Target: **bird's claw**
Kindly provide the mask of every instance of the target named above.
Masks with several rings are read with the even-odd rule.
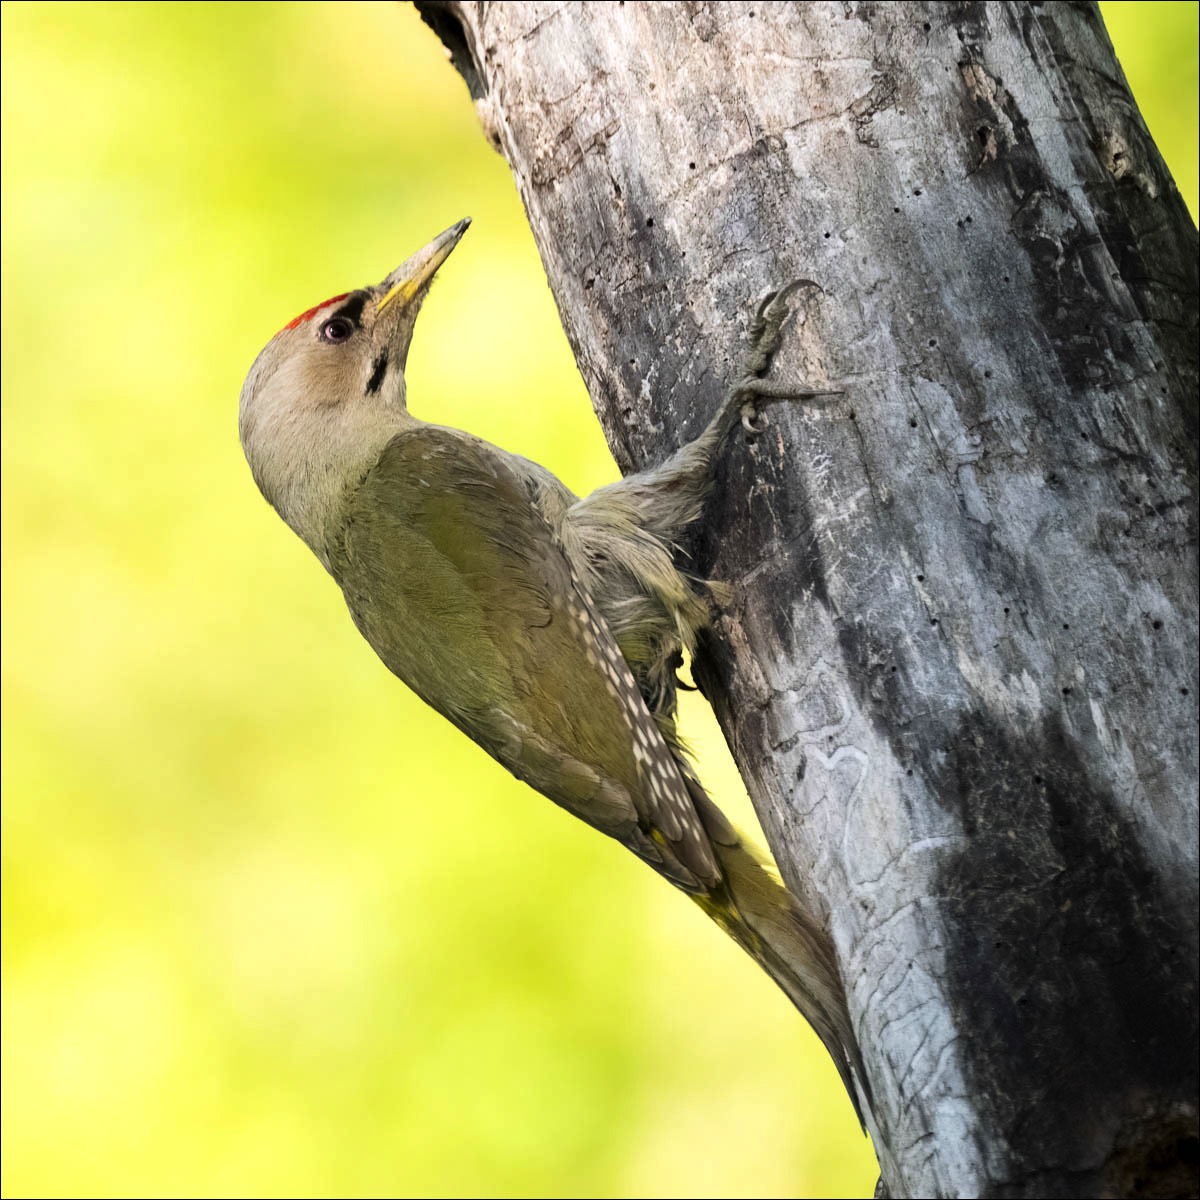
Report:
[[[788,300],[799,288],[808,287],[823,291],[815,281],[799,277],[780,288],[769,291],[760,302],[748,331],[749,350],[745,359],[746,375],[762,375],[779,347],[782,337],[782,328],[790,310]]]
[[[749,344],[742,363],[741,378],[732,391],[734,402],[738,404],[741,426],[750,439],[757,437],[767,428],[767,422],[760,416],[759,405],[762,401],[806,399],[813,396],[837,394],[835,389],[818,390],[792,387],[784,383],[768,381],[764,377],[782,340],[782,327],[788,315],[790,297],[803,287],[824,291],[814,280],[798,278],[780,288],[769,291],[761,300],[750,323],[747,338]]]
[[[741,414],[741,425],[748,436],[754,438],[760,435],[768,426],[755,404],[750,403],[742,405]]]
[[[796,278],[781,288],[768,291],[757,309],[755,323],[765,323],[775,317],[781,322],[788,310],[787,302],[794,293],[802,287],[811,287],[823,293],[823,288],[815,281],[805,278]]]

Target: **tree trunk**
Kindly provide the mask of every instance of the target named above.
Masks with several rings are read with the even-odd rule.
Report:
[[[710,521],[694,549],[697,570],[737,585],[699,667],[786,879],[831,923],[875,1098],[873,1137],[893,1196],[1195,1196],[1197,1136],[1197,338],[1197,233],[1130,94],[1094,4],[958,3],[419,3],[469,84],[488,135],[510,161],[575,355],[622,470],[652,464],[703,427],[730,380],[745,322],[764,288],[806,276],[822,287],[801,292],[772,376],[844,387],[843,397],[767,410],[768,432],[725,453]]]

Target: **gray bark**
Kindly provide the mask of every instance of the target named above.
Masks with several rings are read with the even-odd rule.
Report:
[[[692,549],[697,569],[737,586],[699,667],[786,879],[831,925],[875,1097],[874,1139],[893,1196],[1161,1196],[1197,1194],[1197,991],[1197,234],[1143,123],[1093,4],[419,3],[467,80],[487,133],[511,164],[575,355],[622,470],[652,464],[703,427],[729,381],[743,325],[764,288],[811,277],[772,374],[845,387],[842,398],[768,410],[768,432],[725,453],[710,522]]]

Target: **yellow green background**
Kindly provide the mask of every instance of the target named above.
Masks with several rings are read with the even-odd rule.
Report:
[[[334,586],[256,494],[236,441],[236,400],[244,372],[269,334],[302,307],[381,275],[442,227],[468,212],[477,222],[427,305],[410,360],[409,397],[417,414],[464,427],[548,464],[580,491],[615,473],[577,376],[507,169],[482,139],[465,89],[412,9],[388,4],[3,4],[3,1187],[4,1195],[867,1196],[875,1178],[873,1158],[819,1044],[767,980],[692,907],[628,855],[517,784],[395,682],[358,638]],[[1121,61],[1194,214],[1196,206],[1196,4],[1104,5]],[[688,710],[710,788],[747,821],[744,795],[712,724]]]

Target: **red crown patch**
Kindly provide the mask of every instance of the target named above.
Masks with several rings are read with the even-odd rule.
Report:
[[[342,293],[326,300],[302,313],[283,327],[279,332],[289,331],[306,321],[323,308],[335,302],[346,298],[350,293]]]

